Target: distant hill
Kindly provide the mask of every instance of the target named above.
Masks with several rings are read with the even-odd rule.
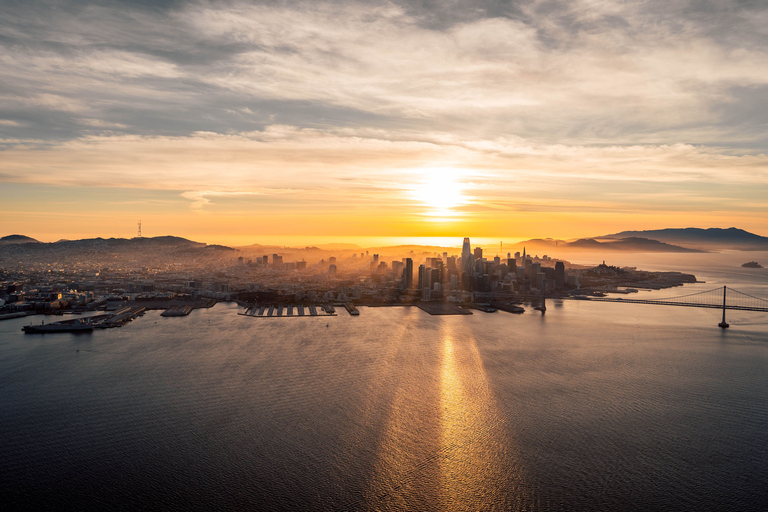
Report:
[[[639,252],[671,252],[680,253],[705,252],[700,250],[670,244],[642,237],[628,237],[623,239],[600,241],[592,238],[580,239],[570,242],[552,239],[534,239],[519,243],[514,246],[514,250],[521,250],[524,246],[529,252],[534,251],[589,251],[597,252],[606,251]]]
[[[573,242],[566,243],[566,247],[572,249],[599,250],[603,249],[609,245],[613,248],[618,247],[614,244],[617,242],[607,243],[601,243],[594,239],[580,239]]]
[[[209,245],[179,237],[171,236],[124,238],[96,238],[76,240],[62,240],[51,243],[42,243],[26,237],[27,241],[21,241],[21,235],[13,235],[4,238],[0,246],[0,265],[4,260],[16,262],[20,261],[44,263],[62,263],[84,261],[98,262],[105,265],[113,265],[119,262],[129,265],[135,265],[151,261],[162,263],[178,261],[209,261],[231,256],[235,249],[218,245]],[[5,242],[6,238],[11,238],[12,242]]]
[[[168,248],[195,247],[202,248],[207,247],[205,243],[194,242],[184,238],[172,236],[160,236],[156,237],[135,237],[130,239],[122,238],[97,238],[73,240],[62,240],[48,244],[41,244],[53,248],[77,248],[90,249],[94,248],[109,249],[151,249],[164,247]]]
[[[698,228],[667,229],[640,231],[626,231],[602,237],[599,239],[625,239],[629,237],[644,237],[672,244],[677,244],[700,249],[710,249],[721,250],[725,249],[742,250],[768,250],[768,238],[733,227],[728,229],[718,228],[710,228],[706,229]]]
[[[35,239],[24,235],[14,234],[0,238],[0,245],[16,244],[35,243],[40,243]]]
[[[702,250],[680,246],[662,242],[658,240],[640,237],[628,237],[612,242],[603,242],[603,246],[607,245],[617,250],[641,252],[665,252],[688,253],[694,253],[707,252]]]

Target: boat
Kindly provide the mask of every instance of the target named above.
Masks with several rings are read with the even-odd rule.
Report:
[[[57,322],[46,324],[22,326],[22,330],[26,333],[50,333],[73,332],[91,332],[94,328],[92,324],[86,319],[78,319],[74,321]]]
[[[747,268],[764,268],[762,265],[755,261],[751,261],[741,265],[742,267]]]

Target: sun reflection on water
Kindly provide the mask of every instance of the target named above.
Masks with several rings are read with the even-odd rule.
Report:
[[[395,337],[385,356],[389,369],[375,385],[380,400],[384,399],[386,412],[376,444],[374,462],[364,498],[367,510],[505,510],[520,511],[537,509],[526,481],[510,425],[499,412],[499,407],[491,388],[476,341],[466,330],[459,328],[456,333],[452,324],[448,321],[439,325],[435,337],[423,343],[403,343],[403,332],[393,333]],[[400,364],[417,356],[419,362],[408,368],[419,367],[418,372],[404,371],[408,365]]]
[[[441,452],[440,465],[442,510],[529,510],[532,506],[531,496],[523,481],[524,475],[510,443],[506,422],[498,413],[497,403],[493,395],[474,339],[466,340],[467,344],[461,347],[447,334],[443,339],[440,400],[441,422]]]

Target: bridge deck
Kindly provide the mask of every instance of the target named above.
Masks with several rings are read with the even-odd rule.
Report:
[[[723,304],[706,304],[683,302],[656,300],[631,299],[625,298],[592,297],[562,297],[562,299],[569,300],[591,301],[624,303],[647,304],[671,306],[693,307],[715,309],[723,309]],[[768,312],[768,308],[732,305],[726,305],[724,309],[732,310],[747,311]]]

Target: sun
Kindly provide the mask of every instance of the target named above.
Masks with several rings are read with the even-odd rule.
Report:
[[[426,208],[423,214],[437,220],[446,220],[458,218],[463,214],[455,209],[468,203],[469,199],[464,193],[466,185],[460,181],[461,174],[458,170],[449,168],[431,168],[418,171],[419,180],[412,186],[411,193],[412,198],[423,204]]]

